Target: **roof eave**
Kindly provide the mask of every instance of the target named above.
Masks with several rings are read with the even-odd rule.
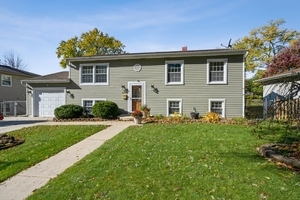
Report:
[[[91,56],[89,57],[81,57],[67,58],[67,63],[71,62],[82,61],[86,61],[107,60],[119,60],[138,59],[147,59],[160,58],[164,58],[168,57],[169,58],[174,57],[172,58],[181,57],[189,57],[200,56],[198,57],[205,56],[210,56],[231,55],[244,55],[248,52],[245,50],[205,50],[202,50],[198,51],[191,51],[183,52],[185,51],[171,52],[164,52],[144,53],[120,54],[112,55]]]
[[[52,80],[21,80],[22,83],[70,83],[70,79],[54,79]]]
[[[278,82],[282,82],[283,81],[287,78],[300,76],[300,73],[296,73],[290,72],[292,73],[289,73],[273,76],[260,79],[254,81],[254,82],[258,82],[263,84],[265,85]]]

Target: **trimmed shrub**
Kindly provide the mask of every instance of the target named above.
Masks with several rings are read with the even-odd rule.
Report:
[[[82,116],[83,112],[83,107],[78,105],[70,104],[66,105],[63,105],[59,107],[54,110],[54,114],[56,118],[61,119],[77,118],[81,116]]]
[[[118,108],[117,104],[111,101],[99,101],[101,102],[97,102],[92,108],[92,113],[95,117],[99,117],[104,119],[115,118],[117,117],[118,113]]]

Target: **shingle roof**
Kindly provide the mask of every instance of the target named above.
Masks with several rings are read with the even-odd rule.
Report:
[[[300,68],[288,71],[287,71],[274,75],[270,76],[260,79],[259,79],[254,82],[259,82],[266,85],[267,84],[272,84],[272,83],[288,81],[288,80],[298,78],[300,75]]]
[[[67,63],[72,62],[84,61],[105,60],[116,60],[137,59],[158,58],[175,58],[182,57],[203,56],[213,56],[240,55],[246,55],[248,51],[244,50],[222,49],[209,49],[205,50],[197,50],[181,51],[177,51],[155,52],[134,53],[116,54],[109,54],[94,56],[87,56],[81,57],[67,58]]]
[[[40,75],[26,71],[14,68],[9,66],[1,65],[0,66],[0,72],[3,73],[14,75],[17,75],[29,77],[33,77],[40,76]]]
[[[42,76],[40,76],[24,80],[22,80],[22,82],[27,83],[68,83],[70,81],[69,76],[69,72],[67,71],[62,71],[60,72],[59,72]]]

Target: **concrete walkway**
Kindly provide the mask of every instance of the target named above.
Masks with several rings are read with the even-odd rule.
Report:
[[[36,124],[55,125],[62,125],[71,124],[69,125],[81,124],[85,125],[92,124],[96,125],[100,124],[107,125],[111,126],[93,135],[70,147],[49,158],[22,172],[16,175],[4,182],[0,184],[0,199],[7,200],[20,200],[24,199],[30,195],[34,192],[34,190],[38,189],[45,185],[49,180],[55,177],[73,165],[87,155],[92,152],[96,149],[100,147],[105,141],[110,139],[125,129],[129,126],[135,124],[132,122],[113,121],[95,122],[52,122],[48,121],[49,122],[39,123]]]

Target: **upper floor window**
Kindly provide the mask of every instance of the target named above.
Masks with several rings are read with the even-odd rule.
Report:
[[[184,74],[183,76],[184,70],[184,62],[182,61],[166,61],[165,68],[165,82],[167,85],[170,84],[183,84],[183,82]]]
[[[6,75],[1,75],[1,85],[4,86],[11,87],[12,85],[12,76]]]
[[[227,84],[227,59],[208,59],[207,62],[207,84]]]
[[[108,85],[109,83],[109,64],[107,63],[103,63],[99,64],[88,64],[80,65],[80,83],[82,84],[89,85],[93,84],[102,85]]]

